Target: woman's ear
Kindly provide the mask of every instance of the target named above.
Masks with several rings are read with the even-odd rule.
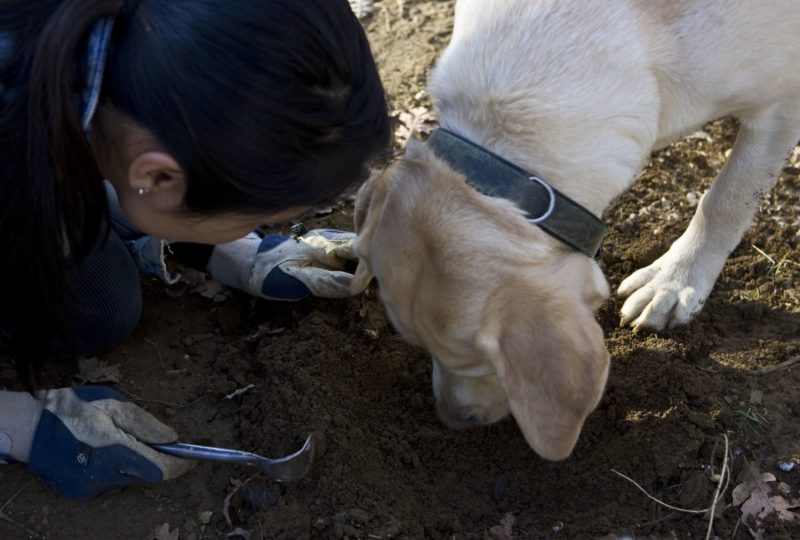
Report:
[[[169,211],[177,210],[183,206],[187,185],[185,176],[180,166],[170,154],[158,151],[149,151],[141,154],[132,160],[128,170],[128,183],[134,191],[148,193],[150,198],[160,209]]]

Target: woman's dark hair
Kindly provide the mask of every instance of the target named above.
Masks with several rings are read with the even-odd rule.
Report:
[[[40,361],[52,350],[52,338],[61,332],[60,309],[69,293],[68,268],[81,260],[101,241],[107,210],[101,176],[81,127],[77,96],[82,80],[81,66],[89,31],[102,17],[117,15],[103,86],[102,103],[122,113],[155,135],[181,166],[187,178],[186,211],[198,215],[243,212],[264,213],[327,203],[364,176],[369,159],[389,149],[391,134],[384,94],[365,34],[344,0],[0,0],[0,344],[14,360],[20,379],[31,389]]]

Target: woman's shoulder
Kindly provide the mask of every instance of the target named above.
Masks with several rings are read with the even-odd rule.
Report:
[[[6,102],[8,97],[5,78],[5,72],[13,58],[15,46],[15,40],[13,35],[7,32],[0,31],[0,104]]]
[[[0,67],[1,67],[7,64],[13,54],[14,46],[14,38],[12,34],[4,31],[0,31]]]

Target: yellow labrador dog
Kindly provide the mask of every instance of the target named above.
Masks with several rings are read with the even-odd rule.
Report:
[[[362,187],[356,202],[357,254],[360,260],[352,290],[363,291],[374,274],[391,321],[405,338],[428,349],[433,355],[433,383],[439,417],[451,427],[493,423],[511,412],[534,451],[554,461],[569,456],[585,419],[601,398],[609,368],[609,356],[593,312],[609,293],[607,283],[593,257],[605,230],[598,218],[611,201],[632,184],[652,150],[670,142],[714,118],[733,114],[741,125],[731,156],[701,201],[688,228],[663,256],[622,282],[622,323],[656,330],[687,322],[700,310],[724,264],[800,136],[800,11],[795,0],[458,0],[452,40],[432,73],[429,88],[442,126],[425,145],[413,141],[400,161]]]

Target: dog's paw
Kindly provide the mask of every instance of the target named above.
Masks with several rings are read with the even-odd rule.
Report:
[[[712,288],[717,274],[710,275],[702,265],[692,265],[690,259],[670,256],[669,252],[649,266],[637,271],[622,282],[618,290],[620,297],[627,298],[621,310],[621,326],[631,325],[635,330],[646,329],[657,331],[688,323],[702,308]]]

